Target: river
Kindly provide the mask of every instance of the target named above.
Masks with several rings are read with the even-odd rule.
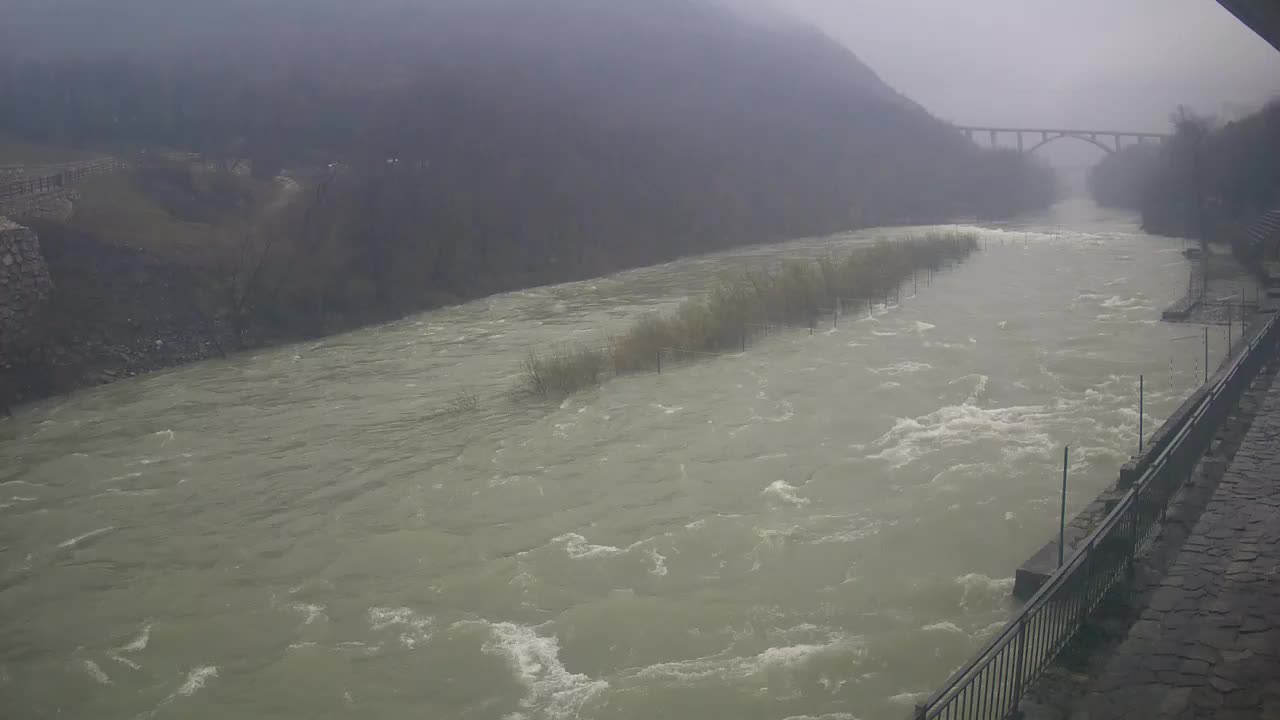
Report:
[[[1072,445],[1068,512],[1080,508],[1113,479],[1138,442],[1138,374],[1145,374],[1148,433],[1194,388],[1202,360],[1197,330],[1157,322],[1187,284],[1181,241],[1138,233],[1133,219],[1073,200],[1040,219],[981,229],[985,249],[953,268],[905,287],[898,302],[842,317],[838,326],[775,334],[738,353],[615,380],[556,404],[514,396],[526,351],[567,340],[599,341],[643,313],[672,307],[725,269],[826,252],[903,230],[872,230],[688,259],[600,279],[506,294],[319,341],[206,362],[41,402],[0,423],[0,716],[15,718],[490,718],[494,719],[901,718],[1008,618],[1013,569],[1057,530],[1063,445]],[[474,411],[456,402],[462,392],[475,394]]]

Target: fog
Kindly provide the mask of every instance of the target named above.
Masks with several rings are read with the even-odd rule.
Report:
[[[1206,324],[1203,345],[1159,317],[1191,288],[1186,238],[1238,238],[1231,255],[1258,266],[1266,247],[1238,230],[1273,210],[1280,182],[1266,149],[1280,147],[1280,102],[1198,142],[1185,132],[1155,152],[1116,152],[1086,175],[1101,150],[1068,140],[1031,153],[971,143],[952,123],[1161,132],[1178,104],[1230,118],[1280,92],[1280,56],[1210,0],[308,0],[0,0],[0,335],[0,708],[5,718],[417,717],[486,720],[900,719],[985,646],[1029,688],[1063,643],[1024,633],[987,645],[1010,618],[1014,569],[1113,481],[1147,432],[1181,406],[1240,335]]]
[[[1166,129],[1170,111],[1179,104],[1228,119],[1257,108],[1265,100],[1280,93],[1280,54],[1213,0],[963,0],[772,0],[778,7],[815,24],[852,49],[893,87],[928,107],[937,116],[957,123],[1157,130]]]
[[[1212,0],[974,0],[719,0],[764,23],[812,23],[851,49],[888,83],[944,120],[965,124],[1101,127],[1132,130],[1166,129],[1170,112],[1180,104],[1227,119],[1255,110],[1265,99],[1280,94],[1280,54]],[[235,16],[232,6],[282,18],[299,18],[302,8],[337,8],[350,21],[371,19],[381,8],[450,5],[453,0],[409,0],[360,6],[316,0],[269,4],[130,1],[108,6],[82,0],[9,0],[0,36],[6,47],[55,49],[66,44],[183,45],[194,35],[211,32],[219,15]],[[644,2],[654,12],[665,12],[663,3]],[[603,0],[620,5],[633,0]]]

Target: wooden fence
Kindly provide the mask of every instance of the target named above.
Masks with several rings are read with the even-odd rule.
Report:
[[[113,173],[122,168],[124,164],[113,158],[64,166],[56,172],[41,175],[37,177],[29,177],[0,184],[0,204],[26,199],[36,196],[60,192],[90,177]],[[39,168],[47,172],[51,168]]]

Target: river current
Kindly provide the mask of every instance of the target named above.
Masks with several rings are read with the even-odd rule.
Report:
[[[727,270],[831,252],[910,230],[871,230],[693,258],[598,279],[501,295],[328,339],[202,363],[41,402],[0,421],[0,715],[12,718],[439,718],[496,719],[900,718],[1005,622],[1014,569],[1057,530],[1063,445],[1071,445],[1068,514],[1109,484],[1138,443],[1138,376],[1146,375],[1146,430],[1150,433],[1196,384],[1203,352],[1195,330],[1159,323],[1159,313],[1187,287],[1182,241],[1141,234],[1133,219],[1074,201],[1044,217],[978,230],[985,248],[954,268],[906,284],[897,301],[849,311],[837,325],[771,334],[741,352],[614,380],[555,404],[515,395],[527,351],[567,341],[600,342],[646,312],[668,310]]]

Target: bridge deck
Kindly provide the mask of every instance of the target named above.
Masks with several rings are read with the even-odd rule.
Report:
[[[968,132],[987,132],[1008,133],[1049,134],[1079,136],[1099,135],[1106,136],[1135,137],[1158,139],[1170,137],[1168,133],[1155,132],[1100,129],[1073,129],[1026,127],[978,126],[956,125],[957,129]]]

